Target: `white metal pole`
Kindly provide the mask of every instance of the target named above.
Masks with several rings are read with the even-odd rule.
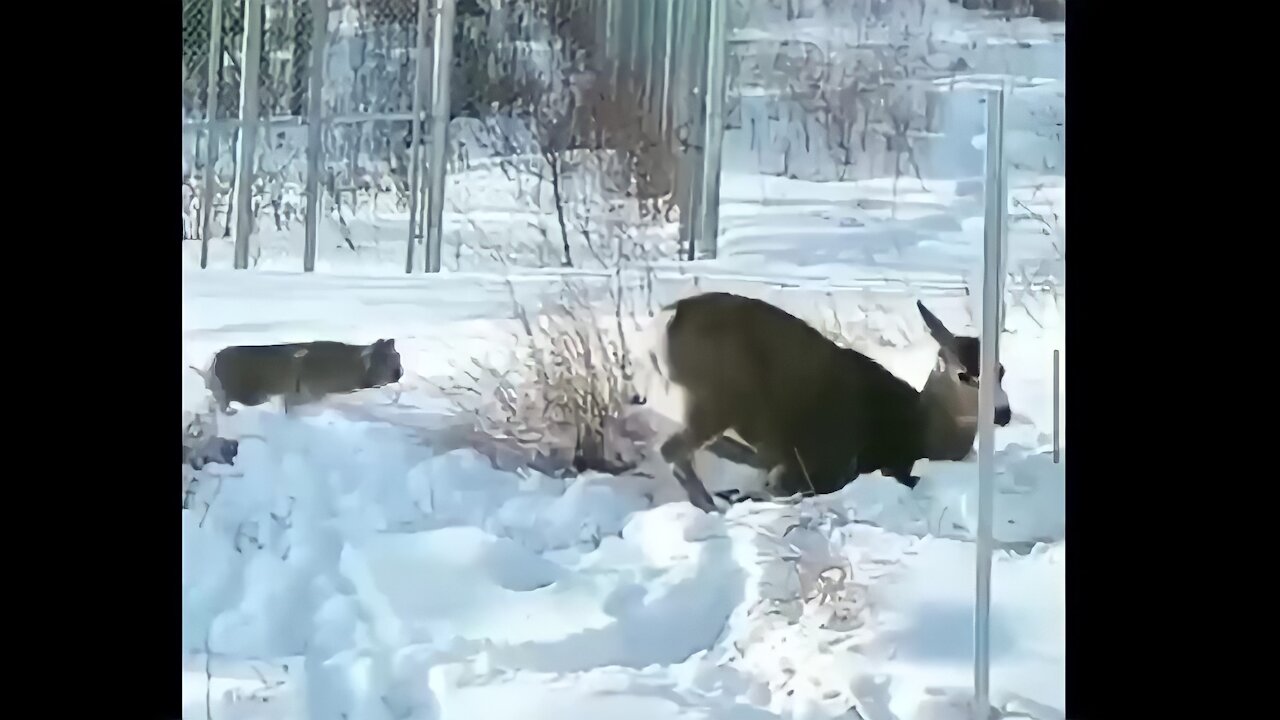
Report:
[[[676,197],[683,203],[680,207],[679,235],[686,260],[696,260],[696,238],[699,233],[702,209],[700,205],[703,164],[701,153],[705,153],[703,119],[698,111],[697,101],[705,95],[705,66],[698,64],[707,60],[705,51],[707,47],[703,26],[706,6],[704,0],[679,0],[679,34],[674,50],[679,53],[677,72],[680,81],[673,99],[673,128],[679,150],[677,169]]]
[[[442,222],[446,172],[445,165],[447,134],[450,117],[450,80],[452,67],[455,0],[438,0],[434,25],[431,100],[431,122],[428,176],[428,191],[426,239],[427,250],[426,271],[431,274],[441,270]]]
[[[241,75],[239,145],[238,169],[235,193],[236,232],[234,242],[234,269],[248,269],[250,235],[254,226],[252,186],[255,174],[255,154],[260,115],[259,90],[259,69],[261,55],[263,0],[244,0],[244,31],[241,58]]]
[[[207,98],[205,111],[206,129],[206,158],[203,176],[202,205],[204,212],[201,243],[200,268],[207,268],[210,237],[213,226],[213,205],[216,181],[216,164],[220,139],[215,124],[219,108],[222,52],[222,0],[212,0],[207,75]],[[226,221],[230,223],[230,207]]]
[[[671,123],[671,95],[673,79],[674,47],[676,27],[676,9],[675,0],[664,0],[663,44],[661,81],[662,85],[659,108],[659,135],[669,148],[672,144]]]
[[[618,10],[616,6],[617,0],[604,0],[605,6],[604,12],[605,22],[604,52],[609,74],[609,88],[616,88],[618,77],[618,45],[617,40],[618,34],[615,27],[618,19]]]
[[[420,195],[423,179],[422,128],[426,119],[423,114],[423,106],[427,90],[427,80],[430,67],[427,43],[432,12],[430,0],[418,0],[417,6],[418,17],[416,51],[415,79],[411,128],[409,229],[407,241],[405,273],[413,273],[415,269],[415,249],[421,235],[420,208]]]
[[[1055,464],[1060,462],[1060,366],[1060,351],[1056,348],[1053,353],[1053,426],[1053,460]]]
[[[658,26],[658,0],[644,0],[643,5],[639,45],[641,49],[640,56],[639,69],[643,77],[641,97],[642,129],[648,134],[656,131],[654,94],[655,82],[655,62],[660,58],[656,49],[656,33]]]
[[[304,272],[314,272],[318,245],[318,227],[322,204],[320,185],[321,168],[323,163],[323,108],[322,99],[327,50],[329,7],[328,0],[310,0],[312,19],[311,53],[308,95],[308,142],[306,150],[307,171],[306,182],[307,214],[305,220]]]
[[[699,200],[695,205],[701,212],[699,229],[695,236],[698,259],[714,259],[717,254],[718,222],[726,79],[727,0],[709,0],[707,11],[707,43],[706,72],[702,86],[704,90],[703,142],[702,167],[699,176]]]
[[[976,586],[976,602],[974,622],[974,720],[990,720],[990,618],[993,530],[994,479],[994,406],[997,387],[1002,289],[1004,273],[1003,253],[1007,202],[1007,189],[1003,150],[1003,117],[1007,84],[1003,82],[1001,87],[987,93],[987,126],[985,178],[984,259],[979,397],[978,452],[979,481]]]

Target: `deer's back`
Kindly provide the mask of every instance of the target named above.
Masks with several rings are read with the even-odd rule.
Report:
[[[678,301],[668,332],[668,358],[671,380],[682,386],[698,403],[710,406],[770,464],[787,461],[798,451],[818,492],[835,491],[858,473],[900,462],[915,452],[918,418],[918,392],[875,361],[851,349],[839,347],[807,323],[764,301],[722,293],[709,293]]]
[[[696,396],[731,400],[742,394],[744,399],[778,397],[779,410],[810,400],[821,381],[830,374],[838,358],[839,348],[806,323],[774,306],[759,300],[723,293],[708,293],[677,301],[668,331],[668,357],[671,379]]]

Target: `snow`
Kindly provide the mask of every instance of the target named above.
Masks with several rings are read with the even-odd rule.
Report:
[[[186,365],[204,366],[214,350],[228,344],[328,338],[357,342],[394,336],[409,374],[399,387],[360,391],[285,415],[272,403],[219,419],[219,433],[242,440],[235,466],[207,466],[183,515],[184,717],[204,716],[207,660],[215,717],[419,718],[634,717],[681,718],[854,717],[937,717],[969,683],[976,465],[920,462],[921,483],[914,492],[880,475],[864,476],[839,493],[799,504],[746,503],[711,517],[688,505],[672,478],[587,476],[570,480],[497,469],[471,448],[441,449],[432,442],[450,414],[422,379],[501,345],[509,306],[504,283],[466,278],[379,278],[189,270],[185,276]],[[1046,429],[1052,422],[1046,363],[1032,362],[1062,331],[1057,312],[1048,300],[1044,332],[1024,314],[1013,314],[1002,351],[1009,394],[1022,420],[1001,431],[997,499],[992,648],[995,700],[1063,708],[1064,465],[1052,463]],[[860,319],[900,344],[865,349],[919,386],[934,353],[902,297],[895,308]],[[801,578],[843,564],[851,575],[839,598],[799,600]],[[966,298],[940,295],[926,301],[957,331],[972,330]],[[867,297],[891,301],[874,288],[842,293],[842,318],[852,328]],[[520,277],[521,294],[531,305],[555,292],[557,277]],[[704,457],[698,466],[712,487],[737,485],[742,476]],[[206,398],[197,374],[184,374],[184,411],[196,413]],[[826,300],[825,291],[792,288],[773,297],[794,307]],[[659,282],[658,295],[681,293],[684,281]],[[721,282],[744,293],[760,289],[756,282]]]
[[[933,41],[974,50],[972,75],[937,89],[949,95],[940,132],[919,143],[924,180],[879,172],[835,180],[819,139],[809,151],[772,129],[765,144],[749,138],[751,119],[767,117],[770,92],[743,86],[742,131],[726,133],[718,259],[680,264],[662,253],[619,270],[590,256],[622,248],[618,229],[639,229],[627,242],[659,249],[676,237],[670,223],[638,224],[635,207],[602,200],[592,183],[567,179],[576,217],[603,241],[591,248],[574,232],[575,268],[558,268],[559,229],[536,177],[538,157],[484,155],[475,126],[450,135],[469,139],[470,161],[449,170],[443,273],[429,277],[403,274],[407,211],[382,195],[342,218],[357,250],[345,246],[338,218],[322,218],[317,273],[301,274],[302,222],[278,231],[263,217],[251,272],[231,272],[231,242],[211,241],[209,270],[198,270],[199,243],[184,242],[183,418],[205,412],[209,396],[197,373],[222,346],[326,339],[358,343],[394,337],[407,374],[397,385],[332,398],[285,414],[275,402],[218,418],[217,434],[241,441],[234,465],[212,464],[193,474],[182,511],[183,717],[462,720],[862,718],[866,720],[947,720],[971,717],[977,462],[918,462],[915,490],[874,473],[836,493],[799,502],[745,502],[711,516],[692,508],[668,469],[650,463],[618,477],[595,473],[566,478],[492,461],[436,386],[463,383],[469,367],[511,365],[519,329],[512,302],[534,313],[561,300],[569,283],[597,310],[620,288],[639,327],[663,304],[703,289],[759,296],[826,328],[920,388],[937,353],[913,305],[919,298],[956,333],[976,334],[980,314],[982,109],[973,90],[1017,66],[1005,145],[1011,165],[1007,313],[999,347],[1015,421],[998,431],[991,633],[992,703],[1008,713],[1047,720],[1065,718],[1065,407],[1053,415],[1052,355],[1059,350],[1065,391],[1063,260],[1066,216],[1061,127],[1063,80],[1061,23],[1002,23],[994,30],[939,2],[942,9]],[[801,37],[832,40],[831,22],[812,18],[791,24],[762,15],[734,35],[745,43]],[[711,490],[749,487],[759,474],[700,453],[696,466]],[[641,413],[662,435],[677,412],[657,394]],[[770,169],[785,154],[793,176]],[[1062,461],[1052,459],[1056,420]]]

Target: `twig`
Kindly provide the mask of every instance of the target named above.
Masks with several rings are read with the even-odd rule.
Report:
[[[793,447],[793,453],[800,465],[800,468],[812,493],[816,496],[817,494],[815,486],[812,482],[804,462],[799,453],[797,448]]]
[[[221,475],[214,475],[218,482],[217,488],[215,490],[209,501],[206,501],[206,506],[205,511],[198,526],[199,528],[203,528],[212,505],[216,500],[219,495],[222,488],[223,479]]]
[[[212,623],[206,630],[204,643],[204,647],[206,659],[205,665],[206,687],[205,699],[206,703],[206,720],[212,720],[213,714],[212,715],[211,695],[212,681],[211,666],[212,654],[210,637],[211,635]]]

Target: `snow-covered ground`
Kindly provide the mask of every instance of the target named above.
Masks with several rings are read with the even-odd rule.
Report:
[[[234,466],[208,465],[183,489],[183,717],[463,720],[862,718],[866,720],[946,720],[970,717],[977,463],[918,463],[922,482],[913,492],[880,475],[864,476],[839,493],[794,504],[747,502],[711,516],[692,509],[668,472],[559,479],[528,470],[500,471],[470,445],[452,406],[433,388],[472,364],[508,362],[519,325],[512,317],[512,295],[532,313],[558,299],[570,282],[599,309],[620,286],[639,324],[659,305],[699,290],[727,290],[762,297],[829,329],[919,387],[937,352],[913,306],[920,298],[956,332],[973,334],[979,311],[982,216],[980,110],[954,103],[923,183],[911,177],[822,182],[762,174],[743,162],[755,150],[727,147],[721,194],[720,257],[714,261],[632,263],[615,278],[608,269],[533,269],[557,264],[558,226],[541,186],[515,164],[479,158],[448,174],[444,274],[404,276],[406,212],[384,196],[343,220],[322,218],[318,273],[301,274],[302,223],[255,235],[254,271],[231,272],[231,242],[212,241],[210,270],[198,270],[199,243],[184,244],[184,412],[200,412],[209,398],[196,372],[222,346],[326,339],[363,343],[394,337],[407,373],[398,385],[333,398],[286,415],[273,403],[219,418],[219,434],[241,440]],[[1065,718],[1065,407],[1059,407],[1061,463],[1052,458],[1052,357],[1060,350],[1065,391],[1064,307],[1065,188],[1059,138],[1046,156],[1042,136],[1018,135],[1045,106],[1061,105],[1061,54],[1043,50],[1053,24],[1011,23],[1017,44],[989,43],[974,69],[1052,77],[1012,114],[1008,310],[1000,350],[1015,421],[999,431],[991,640],[993,703],[1013,717]],[[633,208],[594,199],[585,184],[570,215],[590,229],[573,236],[575,258],[590,258],[587,236],[656,247],[675,238],[670,224],[638,225]],[[743,470],[700,456],[699,469],[713,490],[748,479]],[[940,29],[939,41],[967,44],[972,26]],[[1041,58],[1034,67],[1015,62],[1023,51]]]
[[[355,393],[288,416],[270,404],[220,420],[220,433],[242,440],[235,466],[210,465],[200,473],[183,510],[184,717],[241,718],[560,718],[854,717],[953,718],[970,679],[976,477],[974,463],[920,463],[921,484],[913,493],[878,475],[863,477],[839,494],[791,506],[746,502],[718,518],[693,510],[670,478],[590,476],[567,481],[528,472],[500,472],[470,448],[442,449],[433,439],[450,423],[449,410],[425,383],[476,357],[497,357],[511,321],[506,279],[499,277],[379,278],[221,271],[185,272],[185,364],[201,366],[223,345],[324,338],[360,342],[394,336],[409,375],[396,387]],[[1064,708],[1064,466],[1050,460],[1049,348],[1062,346],[1058,305],[1043,295],[1037,315],[1012,311],[1002,351],[1016,422],[1001,433],[997,536],[1005,545],[995,561],[992,648],[995,702]],[[908,308],[915,297],[884,288],[835,292],[720,279],[706,284],[761,295],[818,320],[832,306],[850,328],[886,342],[862,347],[918,386],[935,352]],[[966,297],[939,291],[925,299],[956,331],[972,330]],[[555,277],[523,276],[512,283],[529,306],[556,292]],[[184,406],[195,411],[207,400],[202,383],[189,369],[184,376]],[[657,282],[660,302],[689,290],[687,278]],[[708,485],[733,484],[711,473]]]

